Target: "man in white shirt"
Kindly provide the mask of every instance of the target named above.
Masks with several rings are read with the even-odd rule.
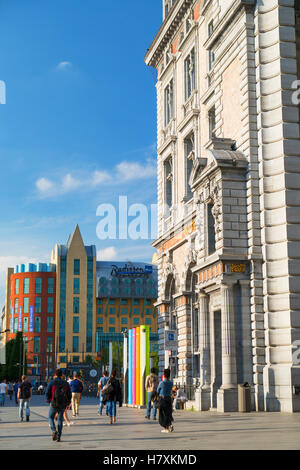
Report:
[[[0,382],[0,402],[1,406],[4,406],[5,402],[5,398],[7,393],[7,385],[6,380],[5,378],[1,384]]]

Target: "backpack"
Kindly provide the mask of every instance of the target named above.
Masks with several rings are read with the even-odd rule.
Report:
[[[54,390],[54,395],[51,404],[53,408],[60,409],[64,409],[67,407],[68,401],[66,391],[66,383],[64,382],[59,382],[54,384],[55,389]]]
[[[114,391],[114,388],[110,381],[110,379],[105,386],[101,389],[102,394],[107,395],[108,395]]]
[[[158,384],[158,380],[157,376],[153,375],[150,375],[149,378],[148,382],[152,392],[155,391],[156,391]]]
[[[27,399],[30,398],[30,383],[28,382],[23,382],[21,390],[21,394],[23,399]]]

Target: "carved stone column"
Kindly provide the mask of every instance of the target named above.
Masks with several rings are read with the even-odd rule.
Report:
[[[238,411],[238,401],[237,378],[236,356],[235,333],[235,315],[233,297],[233,288],[232,284],[221,284],[222,310],[221,314],[222,328],[222,385],[217,396],[217,410],[223,412],[231,412]]]

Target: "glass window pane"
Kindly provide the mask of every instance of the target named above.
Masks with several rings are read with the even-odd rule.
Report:
[[[41,328],[41,324],[40,317],[35,317],[34,322],[34,329],[35,333],[40,333]]]
[[[49,278],[48,281],[48,294],[53,294],[54,292],[54,278]]]
[[[29,298],[27,297],[26,296],[23,300],[23,307],[24,313],[29,313]]]
[[[79,333],[79,317],[73,317],[73,333]]]
[[[80,260],[76,259],[74,259],[74,275],[80,275]]]
[[[48,333],[53,332],[53,317],[47,317],[47,331]]]
[[[35,313],[41,313],[41,298],[37,297],[35,299]]]
[[[78,278],[74,278],[73,287],[73,293],[76,294],[80,294],[80,279]]]
[[[35,283],[35,293],[41,293],[42,291],[42,279],[40,278],[36,278]]]
[[[48,305],[47,307],[48,313],[52,313],[55,311],[53,310],[54,304],[54,298],[52,297],[48,297]]]
[[[79,297],[74,297],[73,300],[73,313],[78,314],[79,314]]]
[[[24,294],[29,294],[29,290],[30,280],[29,278],[24,278]]]
[[[28,332],[28,317],[23,317],[23,332],[26,333]]]

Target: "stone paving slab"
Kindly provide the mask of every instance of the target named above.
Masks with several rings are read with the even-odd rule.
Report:
[[[222,414],[214,412],[177,411],[174,415],[174,433],[162,434],[158,421],[152,421],[145,420],[145,410],[134,409],[125,407],[117,408],[117,425],[109,425],[107,416],[100,417],[97,413],[98,407],[96,398],[83,398],[80,407],[80,415],[77,419],[69,418],[74,421],[74,425],[69,427],[64,426],[61,443],[53,442],[51,438],[51,431],[48,424],[48,407],[43,396],[33,396],[31,403],[31,413],[30,422],[18,422],[18,408],[13,401],[6,400],[5,407],[0,407],[0,449],[15,450],[127,450],[300,450],[300,414],[264,413],[230,413]]]

